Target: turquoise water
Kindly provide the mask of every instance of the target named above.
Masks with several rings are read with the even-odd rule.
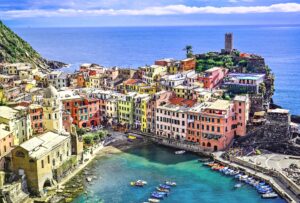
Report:
[[[183,155],[174,155],[174,150],[167,148],[149,145],[138,148],[132,149],[123,153],[108,155],[96,161],[93,173],[97,175],[98,179],[87,185],[86,191],[88,192],[89,200],[85,194],[80,196],[72,203],[91,202],[99,202],[100,199],[107,203],[140,203],[146,201],[151,193],[158,184],[162,183],[166,180],[177,181],[177,187],[172,188],[170,195],[161,202],[168,203],[216,203],[220,202],[237,203],[256,203],[260,202],[267,203],[280,203],[285,201],[279,198],[271,200],[263,200],[251,186],[245,186],[236,190],[232,189],[236,183],[234,179],[213,171],[197,162],[198,157],[196,155],[187,153]],[[129,182],[138,179],[147,180],[148,184],[145,188],[136,188],[129,186]]]

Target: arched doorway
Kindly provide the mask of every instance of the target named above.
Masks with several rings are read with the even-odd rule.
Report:
[[[53,186],[52,185],[50,179],[48,179],[44,182],[43,187],[44,188]]]
[[[203,142],[202,145],[203,146],[205,147],[205,142]]]
[[[211,143],[209,141],[207,144],[207,147],[211,147]]]
[[[218,148],[215,144],[214,149],[215,152],[216,150],[217,152]]]
[[[85,127],[88,125],[86,123],[82,123],[82,127],[86,128]]]

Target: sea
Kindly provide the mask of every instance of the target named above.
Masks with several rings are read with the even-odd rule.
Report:
[[[182,59],[186,56],[183,48],[187,45],[192,45],[194,53],[202,53],[210,51],[220,51],[224,46],[224,34],[227,32],[232,32],[234,36],[234,48],[247,53],[254,53],[263,56],[275,75],[275,94],[273,98],[275,103],[289,110],[293,114],[300,115],[300,26],[253,26],[202,26],[180,27],[118,27],[76,28],[13,28],[13,30],[28,42],[45,58],[60,61],[71,64],[70,68],[65,68],[64,71],[69,72],[73,72],[83,63],[96,63],[105,66],[117,66],[126,68],[130,67],[137,68],[141,66],[153,64],[156,59],[168,57],[169,58]]]
[[[166,203],[259,203],[283,203],[286,201],[281,198],[271,199],[267,200],[260,197],[255,188],[248,185],[244,185],[240,188],[234,190],[234,185],[239,182],[235,178],[226,176],[218,172],[212,170],[198,161],[199,157],[194,154],[188,153],[181,155],[174,155],[174,149],[172,149],[150,144],[142,147],[134,148],[124,151],[119,154],[110,154],[96,160],[93,165],[92,174],[98,178],[86,184],[85,192],[76,198],[72,203],[98,203],[102,202],[109,203],[140,203],[147,202],[150,195],[158,186],[167,180],[176,182],[178,186],[172,187],[168,197],[164,198],[161,202]],[[130,182],[139,179],[145,180],[148,184],[142,188],[139,188],[130,186]]]

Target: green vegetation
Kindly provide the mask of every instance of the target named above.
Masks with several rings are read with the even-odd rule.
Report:
[[[0,62],[5,63],[16,63],[18,62],[29,63],[36,67],[37,67],[45,71],[48,71],[48,66],[45,61],[27,42],[22,39],[0,21]]]
[[[88,133],[83,135],[83,140],[85,145],[93,145],[93,144],[98,142],[102,140],[106,137],[107,133],[106,131],[96,131],[98,132],[94,132]]]
[[[225,67],[229,69],[233,66],[234,66],[233,57],[230,55],[219,55],[213,52],[209,52],[205,54],[205,57],[197,60],[197,64],[196,71],[201,72],[209,69],[213,67]]]

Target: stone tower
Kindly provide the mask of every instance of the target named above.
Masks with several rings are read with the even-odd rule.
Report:
[[[225,52],[230,53],[233,49],[233,34],[231,33],[226,33],[225,36]]]

